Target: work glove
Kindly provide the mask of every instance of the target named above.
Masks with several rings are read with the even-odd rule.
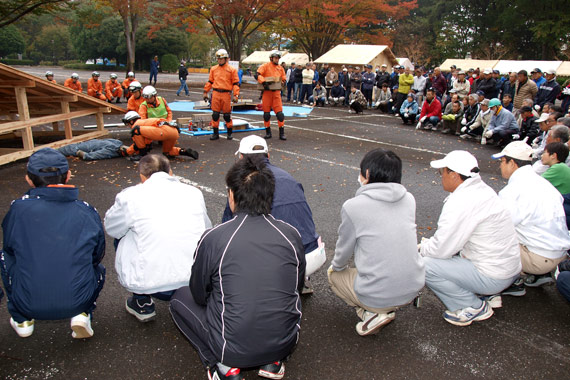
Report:
[[[513,140],[520,140],[520,135],[518,134],[513,134],[512,137]]]
[[[208,98],[207,93],[204,93],[203,100],[207,103],[209,103],[209,96]]]
[[[426,120],[427,116],[425,116],[421,118],[420,121],[422,123]]]
[[[132,137],[136,136],[141,135],[140,128],[140,126],[134,126],[131,130],[131,137]]]
[[[467,119],[464,117],[461,122],[462,125],[466,125],[467,123]]]
[[[570,88],[565,88],[562,90],[562,94],[565,95],[570,95]]]
[[[464,133],[467,131],[467,127],[465,126],[461,128],[461,132]]]
[[[484,135],[486,139],[487,138],[491,138],[493,134],[494,133],[490,130],[489,130],[487,131],[486,131]]]
[[[541,109],[541,108],[538,104],[534,106],[534,108],[538,113]]]
[[[404,115],[405,118],[408,118],[409,116],[408,112],[407,114],[406,112]]]
[[[238,97],[236,96],[234,96],[232,100],[235,104],[236,103],[238,102]]]
[[[416,126],[416,129],[420,129],[421,127],[422,122],[420,121],[419,121]]]
[[[263,82],[262,85],[264,89],[265,90],[269,90],[269,84],[267,82]]]

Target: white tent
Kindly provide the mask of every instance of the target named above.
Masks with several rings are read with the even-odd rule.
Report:
[[[570,76],[570,61],[564,61],[558,68],[556,74],[556,75],[561,76]]]
[[[242,61],[242,63],[248,65],[255,64],[259,65],[264,63],[269,62],[269,57],[271,53],[271,51],[255,51]],[[287,54],[286,50],[285,52],[281,52],[283,56]]]
[[[306,65],[309,61],[309,57],[307,54],[303,53],[286,53],[279,61],[280,64],[284,62],[287,66],[289,66],[294,62],[297,66],[300,65]]]
[[[493,69],[497,64],[500,60],[489,60],[467,59],[446,59],[440,66],[441,71],[449,72],[452,65],[454,65],[459,69],[466,71],[470,69],[476,69],[478,68],[482,71],[488,68]]]
[[[502,60],[493,68],[504,74],[511,72],[517,72],[521,70],[526,70],[530,75],[530,72],[537,68],[544,72],[546,70],[557,70],[563,62],[561,61],[526,61],[506,60]]]
[[[404,66],[404,67],[409,69],[412,70],[414,69],[414,66],[411,61],[407,58],[397,58],[397,60],[400,66]]]
[[[398,61],[388,46],[384,45],[346,45],[338,45],[314,61],[317,63],[327,63],[338,71],[340,70],[342,65],[346,65],[361,66],[369,64],[374,67],[386,64],[390,70],[392,66],[399,64]]]

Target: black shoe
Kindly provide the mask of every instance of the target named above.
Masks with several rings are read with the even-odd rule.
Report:
[[[213,134],[210,138],[210,140],[218,140],[219,138],[219,128],[213,128]]]
[[[284,127],[280,127],[282,128],[279,128],[279,139],[284,141],[287,140],[287,139],[284,134]]]
[[[189,148],[185,149],[181,149],[179,153],[179,155],[189,156],[190,157],[196,160],[198,160],[199,156],[199,152],[196,151]]]
[[[216,365],[214,368],[209,368],[207,371],[208,379],[211,380],[243,380],[243,375],[239,372],[241,372],[239,368],[231,368],[224,376]]]
[[[272,137],[271,128],[269,127],[267,128],[266,129],[266,135],[263,137],[266,139],[271,139]]]
[[[134,316],[141,322],[146,322],[154,318],[156,314],[154,302],[150,296],[148,296],[148,299],[136,299],[132,296],[127,299],[126,304],[126,309],[128,313]]]
[[[501,292],[501,295],[519,296],[523,296],[527,293],[524,287],[524,283],[522,278],[519,278],[508,288]]]
[[[121,102],[119,97],[118,99],[117,97],[116,104],[120,104]]]
[[[175,95],[179,97],[181,95],[178,93]]]
[[[272,379],[283,379],[285,372],[285,366],[282,361],[278,361],[273,363],[265,365],[260,367],[258,372],[258,376],[265,378]]]
[[[233,132],[232,129],[227,129],[227,140],[233,140],[232,133]]]

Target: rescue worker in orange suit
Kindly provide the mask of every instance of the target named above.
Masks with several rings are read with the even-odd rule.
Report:
[[[130,71],[132,72],[128,72],[127,77],[122,83],[122,87],[123,93],[125,99],[129,99],[131,95],[131,93],[129,90],[129,86],[130,86],[132,82],[136,81],[134,72]]]
[[[172,112],[166,101],[163,97],[157,96],[157,90],[152,86],[148,85],[143,89],[142,94],[144,100],[141,104],[138,111],[139,114],[142,119],[153,118],[162,118],[168,121],[172,121]]]
[[[123,91],[121,85],[117,80],[117,74],[112,73],[109,80],[105,83],[105,91],[107,100],[112,104],[113,100],[117,103],[121,103],[120,98],[122,97]]]
[[[45,73],[46,79],[47,81],[55,84],[57,83],[54,79],[54,75],[52,71],[48,71]]]
[[[279,77],[282,83],[286,81],[286,76],[283,67],[279,64],[279,60],[281,57],[281,53],[275,50],[270,53],[270,62],[264,64],[257,69],[257,79],[264,87],[262,99],[262,104],[264,125],[266,129],[266,134],[265,139],[268,139],[272,137],[270,125],[270,112],[272,108],[278,120],[279,132],[279,140],[286,140],[284,132],[284,118],[281,94],[281,89],[275,90],[269,90],[269,84],[265,78],[270,77]]]
[[[77,73],[73,73],[70,78],[66,79],[64,83],[64,86],[76,91],[81,92],[82,92],[82,87],[80,82],[79,81],[79,76]]]
[[[142,96],[142,85],[137,81],[133,81],[129,86],[128,90],[132,95],[128,98],[127,109],[129,111],[135,111],[138,113],[140,106],[145,100]]]
[[[100,74],[96,71],[95,70],[92,74],[92,78],[88,80],[88,83],[87,94],[91,96],[99,99],[105,101],[106,99],[103,89],[103,85],[101,81],[99,80]]]
[[[135,156],[139,159],[150,151],[153,141],[162,141],[162,146],[163,154],[169,157],[172,157],[181,155],[188,156],[197,160],[199,156],[198,152],[189,148],[187,149],[175,147],[176,142],[179,137],[179,128],[176,122],[169,121],[163,118],[155,118],[141,119],[140,115],[134,111],[128,111],[122,120],[125,125],[131,128],[131,136],[134,143],[129,147],[121,147],[120,151],[123,156]]]
[[[240,90],[238,73],[236,69],[228,64],[229,56],[225,49],[219,49],[216,53],[218,64],[210,69],[209,78],[208,82],[204,85],[204,100],[208,102],[208,92],[213,89],[211,105],[212,113],[212,120],[213,134],[209,140],[215,140],[219,139],[219,125],[220,113],[223,113],[223,116],[227,130],[227,140],[233,140],[232,131],[233,123],[231,117],[231,113],[232,107],[231,102],[237,102]]]

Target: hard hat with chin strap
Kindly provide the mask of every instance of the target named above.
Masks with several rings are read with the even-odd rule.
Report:
[[[228,52],[224,49],[219,49],[215,54],[215,55],[217,59],[224,58],[229,58],[229,56]]]
[[[142,96],[145,98],[149,98],[157,95],[157,93],[156,89],[152,86],[149,85],[144,88],[142,92]]]
[[[131,82],[128,89],[132,92],[142,90],[142,86],[139,81],[134,81],[132,82]]]
[[[139,114],[135,111],[130,111],[126,113],[122,120],[122,122],[126,124],[127,123],[133,120],[137,120],[141,118]]]

